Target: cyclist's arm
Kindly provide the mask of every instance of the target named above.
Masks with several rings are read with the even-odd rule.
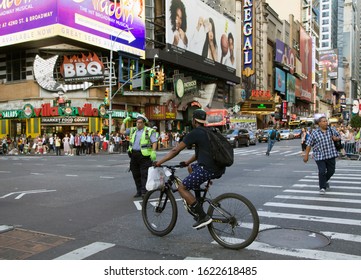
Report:
[[[186,149],[186,145],[182,140],[177,146],[172,148],[165,156],[156,162],[156,166],[160,166],[162,164],[178,155],[180,151],[182,151],[185,147]]]

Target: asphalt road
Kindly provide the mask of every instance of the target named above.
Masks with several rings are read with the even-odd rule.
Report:
[[[181,260],[189,258],[224,260],[283,260],[306,259],[346,260],[361,259],[361,213],[360,208],[361,198],[361,162],[352,160],[338,160],[336,173],[330,182],[331,190],[324,196],[318,195],[317,167],[313,160],[306,164],[301,160],[300,141],[296,139],[276,143],[269,157],[265,156],[266,143],[235,149],[235,162],[221,179],[215,181],[211,191],[213,197],[226,192],[235,192],[244,195],[256,205],[261,221],[261,231],[255,242],[245,249],[236,251],[225,249],[214,243],[206,228],[196,231],[191,228],[193,221],[179,201],[179,215],[176,227],[169,235],[161,238],[151,235],[144,226],[141,215],[141,201],[133,199],[135,188],[131,175],[128,171],[129,160],[126,154],[79,156],[0,156],[0,259],[17,259],[50,260],[54,259],[123,260]],[[184,150],[173,163],[177,163],[190,156],[193,150]],[[158,158],[167,152],[159,151]],[[178,174],[184,177],[185,169]]]

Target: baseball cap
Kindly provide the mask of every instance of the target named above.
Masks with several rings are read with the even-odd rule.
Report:
[[[196,109],[193,113],[193,117],[197,122],[202,123],[206,123],[206,112],[202,109]]]
[[[140,114],[139,113],[136,119],[138,119],[136,120],[141,119],[146,123],[148,122],[148,120],[144,115]]]

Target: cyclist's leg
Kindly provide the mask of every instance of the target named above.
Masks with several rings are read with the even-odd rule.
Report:
[[[208,224],[212,222],[212,219],[204,211],[201,203],[197,201],[195,197],[189,190],[195,189],[199,188],[200,184],[210,179],[212,174],[197,164],[192,164],[192,172],[185,178],[183,180],[178,189],[179,193],[186,202],[192,211],[197,214],[198,218],[196,222],[192,227],[197,229],[203,227]]]

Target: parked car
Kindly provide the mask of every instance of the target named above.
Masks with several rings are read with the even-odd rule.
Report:
[[[223,134],[232,145],[236,148],[237,148],[241,145],[244,145],[248,147],[250,144],[250,138],[249,131],[246,129],[230,129],[226,131]]]
[[[287,129],[283,129],[285,130],[280,130],[280,136],[281,140],[287,140],[294,139],[294,135],[291,130]]]
[[[294,136],[294,138],[301,138],[301,135],[302,129],[293,129],[292,132]]]

